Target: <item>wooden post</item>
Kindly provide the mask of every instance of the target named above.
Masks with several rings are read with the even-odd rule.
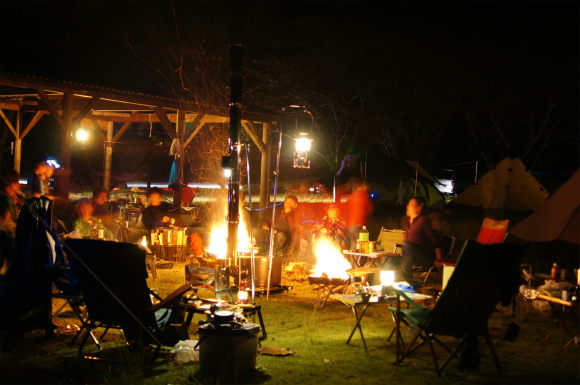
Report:
[[[260,208],[263,208],[267,206],[269,202],[269,187],[270,165],[271,136],[271,123],[264,123],[263,125],[262,140],[264,144],[265,149],[261,155],[261,166],[260,189]],[[262,223],[264,219],[265,211],[261,210],[259,213],[259,220],[258,227]]]
[[[17,118],[15,131],[16,135],[15,134],[14,153],[14,169],[20,174],[21,162],[21,145],[22,141],[21,136],[22,123],[23,113],[20,108],[17,112]]]
[[[113,149],[113,127],[114,123],[112,121],[108,121],[107,132],[105,146],[105,161],[104,178],[103,185],[106,190],[110,193],[111,181],[112,155]]]
[[[71,163],[70,159],[71,153],[71,145],[73,134],[73,103],[74,95],[65,92],[64,101],[62,123],[61,160],[61,169],[58,183],[56,187],[58,196],[68,198],[70,191]]]
[[[176,158],[177,172],[179,181],[178,190],[173,190],[173,207],[176,208],[180,207],[182,203],[182,193],[183,171],[183,158],[184,154],[182,152],[181,156]],[[176,120],[176,136],[181,146],[184,144],[185,130],[185,114],[184,110],[178,110]]]

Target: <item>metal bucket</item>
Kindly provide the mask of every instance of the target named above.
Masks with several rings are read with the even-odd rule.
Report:
[[[269,256],[255,256],[255,287],[258,289],[268,289],[268,284]],[[272,273],[271,275],[270,286],[277,286],[281,285],[282,261],[282,257],[278,256],[274,256],[272,262]],[[249,272],[251,272],[251,256],[243,256],[239,258],[241,266]]]

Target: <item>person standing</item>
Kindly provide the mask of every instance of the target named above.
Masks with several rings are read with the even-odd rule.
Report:
[[[368,217],[372,212],[372,205],[369,196],[367,186],[366,184],[358,184],[355,191],[351,195],[347,202],[349,212],[348,223],[348,228],[350,235],[350,250],[356,250],[356,243],[363,226],[367,224]]]
[[[35,163],[33,168],[33,172],[27,176],[27,189],[26,198],[39,198],[45,194],[44,187],[43,178],[47,169],[48,165],[43,157]]]
[[[439,245],[439,239],[432,227],[430,218],[422,213],[425,205],[424,200],[419,197],[414,197],[408,203],[406,211],[406,215],[403,219],[402,226],[405,236],[402,253],[401,267],[404,279],[413,285],[418,285],[413,280],[412,266],[431,267],[437,258],[438,261],[443,257]]]

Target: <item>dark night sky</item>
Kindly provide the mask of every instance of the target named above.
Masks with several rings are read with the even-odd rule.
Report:
[[[378,2],[195,2],[175,1],[176,16],[172,13],[169,2],[126,1],[77,2],[73,1],[1,1],[0,67],[3,71],[99,85],[126,90],[157,92],[155,86],[126,44],[146,44],[150,32],[175,37],[175,18],[181,27],[180,34],[203,34],[208,47],[227,58],[227,43],[242,41],[247,47],[245,64],[250,73],[254,62],[271,56],[290,62],[339,39],[376,42],[376,58],[361,58],[361,63],[368,63],[369,68],[360,68],[360,72],[380,79],[386,67],[402,82],[407,79],[428,84],[444,93],[485,84],[499,89],[508,83],[517,84],[521,92],[532,93],[547,90],[575,101],[577,118],[579,86],[579,2],[546,1],[542,2]],[[577,167],[579,154],[572,154],[573,167]],[[349,83],[349,78],[336,79],[337,84]]]

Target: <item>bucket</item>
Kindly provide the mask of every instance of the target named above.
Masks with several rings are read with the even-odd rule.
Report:
[[[258,289],[268,289],[268,284],[269,256],[255,256],[255,278],[256,276],[255,287]],[[272,265],[272,271],[270,283],[270,286],[276,286],[281,285],[282,263],[282,257],[278,256],[273,256]],[[239,258],[241,266],[251,272],[251,256],[244,256]]]
[[[203,325],[198,328],[200,338],[199,349],[200,371],[213,377],[219,377],[221,383],[228,383],[250,378],[254,372],[256,367],[256,360],[258,345],[258,335],[261,329],[258,324],[247,323],[239,327],[230,327],[208,324]]]

